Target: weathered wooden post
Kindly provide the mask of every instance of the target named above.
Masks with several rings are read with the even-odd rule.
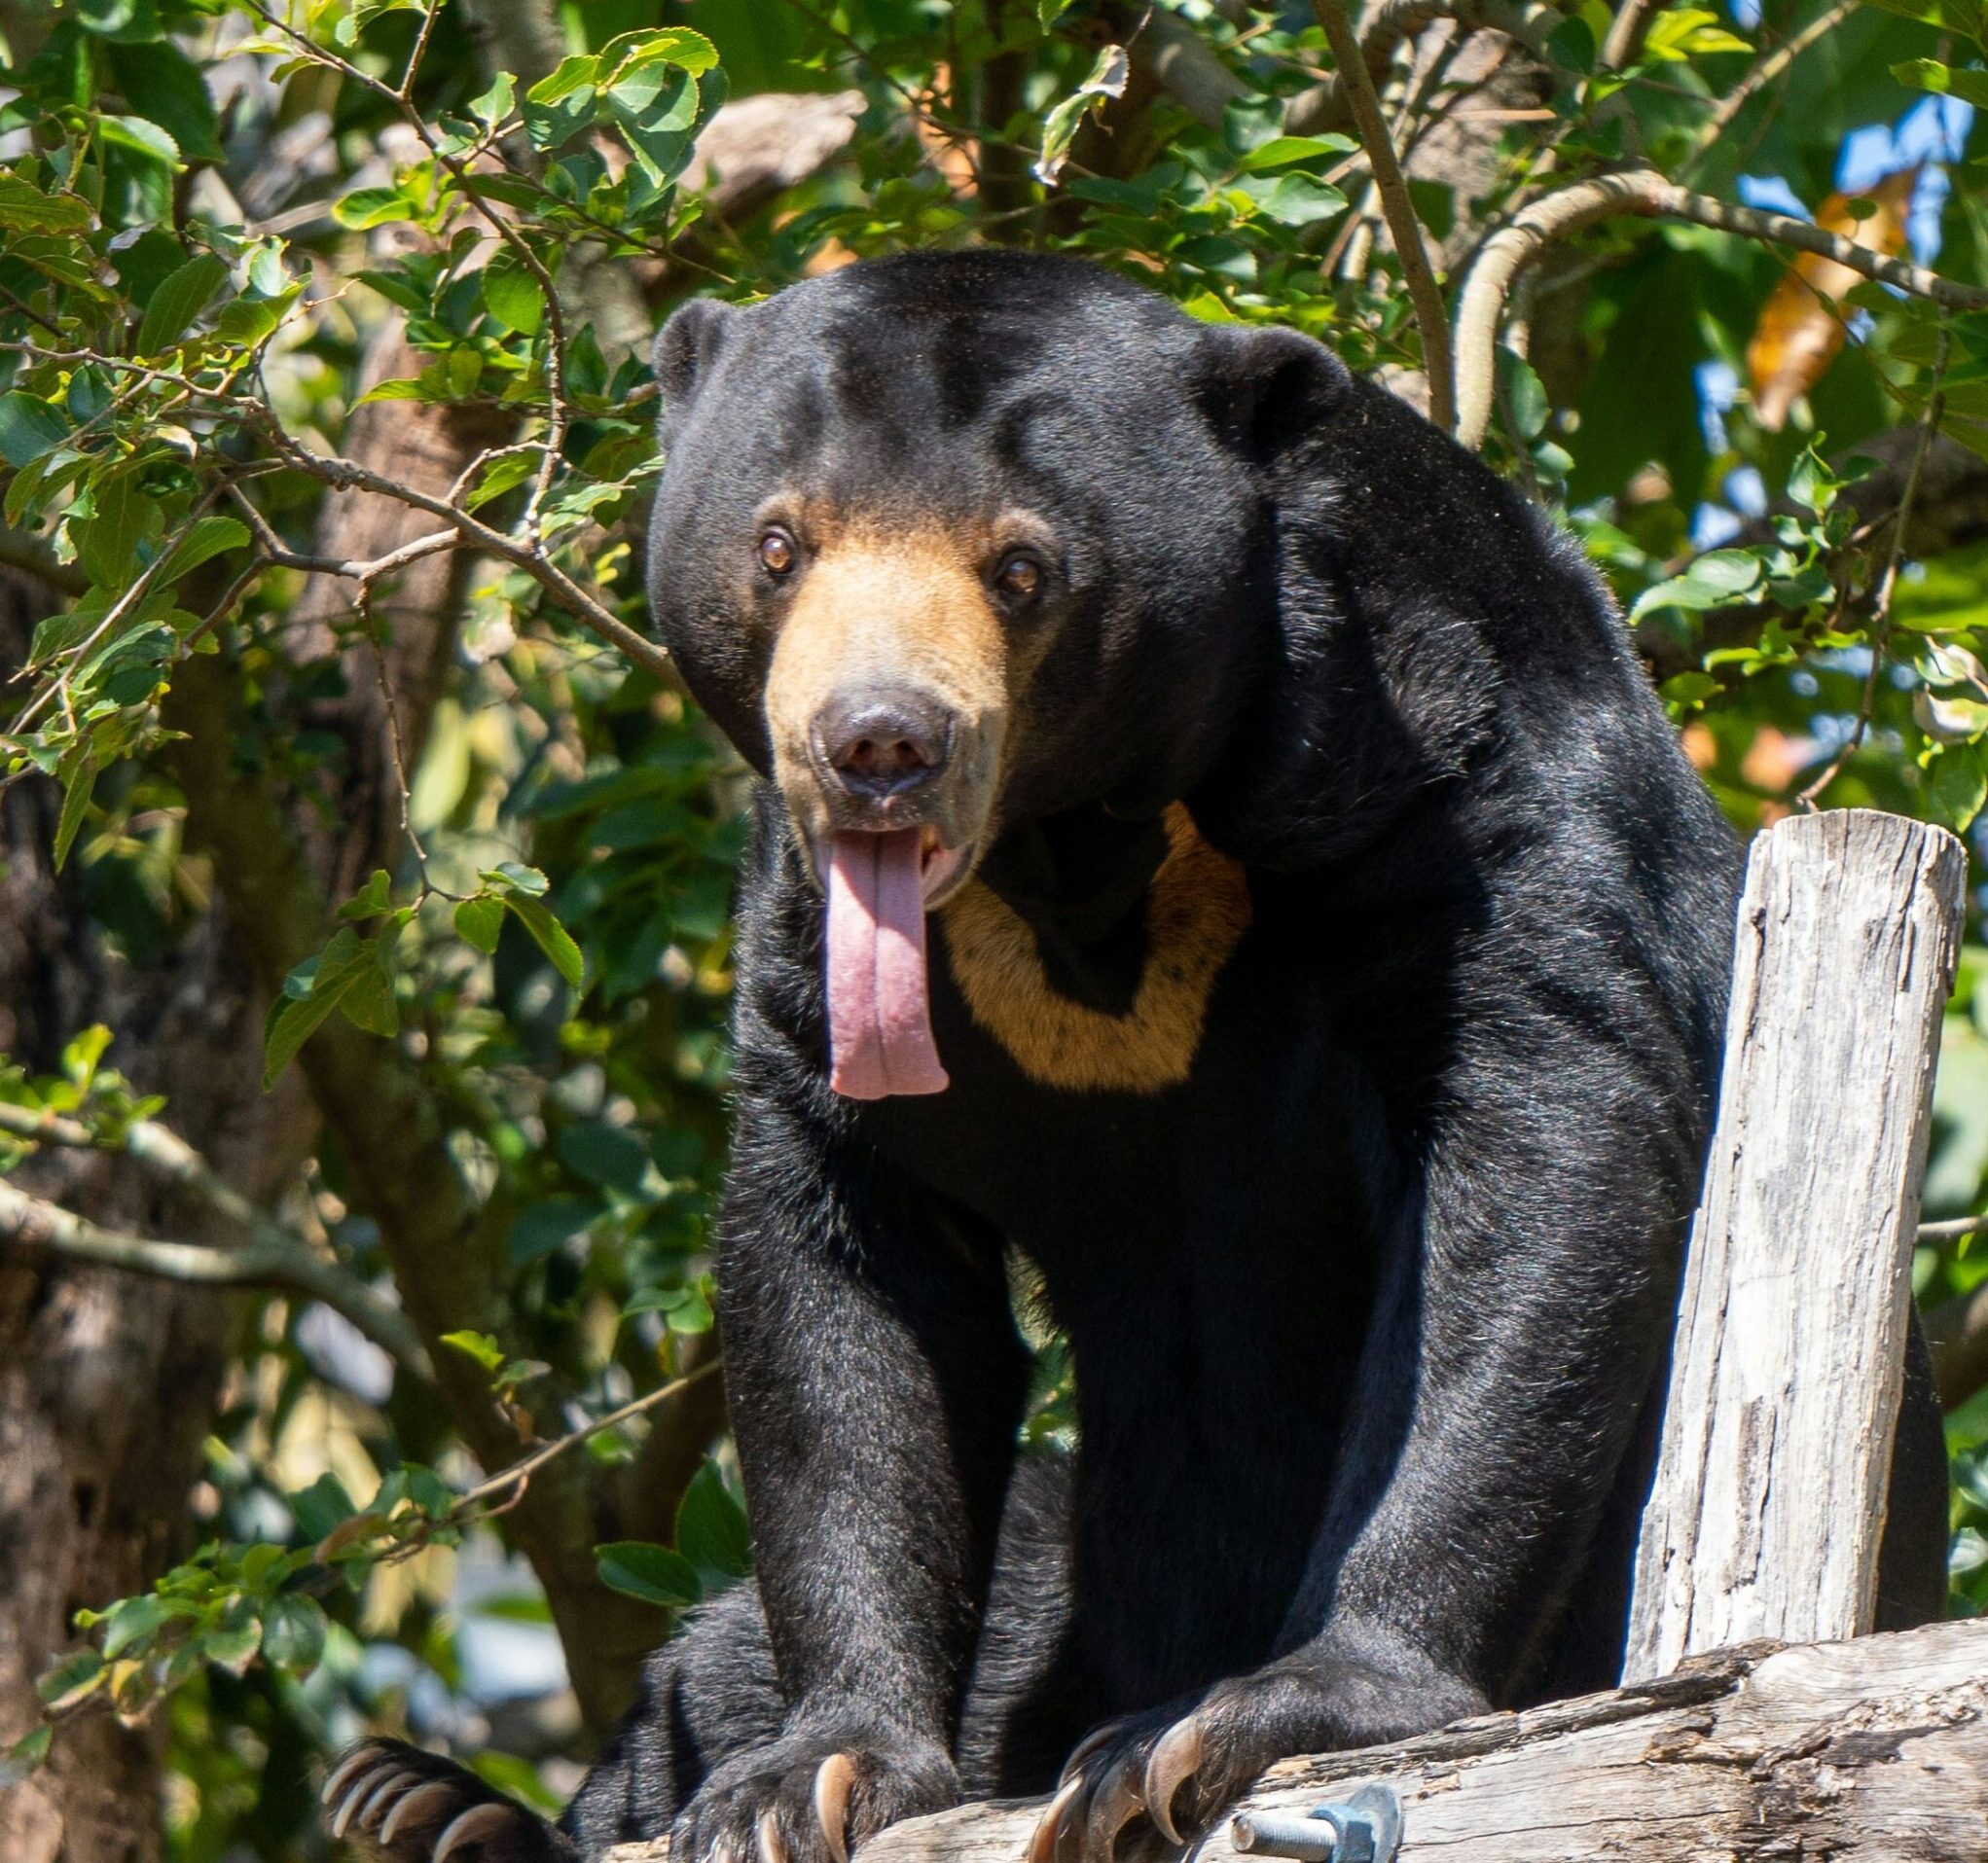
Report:
[[[1661,1458],[1642,1540],[1625,1687],[1603,1695],[1471,1721],[1390,1747],[1290,1760],[1274,1769],[1246,1799],[1249,1812],[1299,1813],[1380,1787],[1399,1810],[1398,1863],[1572,1863],[1824,1856],[1845,1863],[1981,1863],[1988,1858],[1988,1621],[1867,1637],[1909,1304],[1909,1272],[1938,1031],[1959,942],[1966,854],[1950,834],[1900,818],[1856,809],[1784,821],[1756,841],[1743,900],[1721,1104],[1680,1311]],[[1041,1804],[981,1804],[898,1825],[864,1846],[856,1863],[1020,1863]],[[1197,1863],[1240,1863],[1226,1819],[1195,1847]],[[665,1845],[619,1851],[614,1863],[668,1863]]]
[[[1872,1628],[1877,1558],[1910,1308],[1910,1266],[1927,1148],[1940,1021],[1958,952],[1967,858],[1959,841],[1939,828],[1870,810],[1841,810],[1785,820],[1755,840],[1740,911],[1721,1097],[1680,1309],[1661,1459],[1644,1521],[1624,1677],[1633,1683],[1669,1672],[1684,1656],[1753,1639],[1812,1643],[1864,1633]]]

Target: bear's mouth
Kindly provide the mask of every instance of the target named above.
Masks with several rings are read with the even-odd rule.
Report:
[[[826,974],[833,1091],[859,1100],[942,1092],[950,1082],[938,1057],[930,1026],[925,914],[970,868],[971,849],[947,849],[933,828],[917,826],[877,831],[846,830],[829,836],[826,850]]]

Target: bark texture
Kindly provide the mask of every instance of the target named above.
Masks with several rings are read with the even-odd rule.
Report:
[[[1972,1621],[1817,1646],[1751,1645],[1696,1659],[1660,1680],[1536,1709],[1486,1716],[1395,1745],[1281,1763],[1235,1809],[1300,1814],[1378,1782],[1397,1793],[1403,1818],[1398,1863],[1731,1863],[1826,1857],[1837,1863],[1980,1863],[1988,1822],[1988,1623]],[[863,1846],[859,1863],[1022,1863],[1046,1801],[986,1803],[902,1823]],[[1233,1863],[1238,1854],[1225,1818],[1193,1852],[1199,1863]],[[667,1863],[668,1843],[618,1846],[607,1863]]]
[[[1910,1308],[1910,1275],[1940,1024],[1960,944],[1966,850],[1943,829],[1860,808],[1789,819],[1755,840],[1741,906],[1719,1111],[1688,1257],[1659,1468],[1644,1522],[1624,1677],[1660,1675],[1696,1651],[1764,1637],[1806,1643],[1870,1630]]]

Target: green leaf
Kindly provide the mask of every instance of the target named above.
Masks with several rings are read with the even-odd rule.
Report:
[[[154,587],[163,589],[171,585],[204,562],[227,552],[246,547],[252,541],[247,527],[239,520],[232,518],[208,515],[198,519],[173,544],[167,556],[155,577]]]
[[[262,1653],[271,1666],[294,1675],[305,1675],[316,1666],[323,1653],[328,1628],[324,1611],[314,1598],[297,1594],[282,1594],[270,1600],[262,1639]]]
[[[61,1712],[72,1707],[96,1689],[109,1673],[104,1659],[96,1649],[85,1649],[57,1664],[36,1679],[36,1694],[45,1706],[53,1712]]]
[[[226,281],[229,271],[221,258],[203,252],[171,272],[155,292],[141,323],[134,346],[139,356],[157,355],[181,338]]]
[[[18,233],[67,233],[82,232],[90,226],[91,215],[89,204],[76,195],[64,193],[49,194],[19,175],[0,169],[0,227]]]
[[[707,1458],[686,1487],[676,1515],[674,1535],[677,1552],[696,1568],[705,1594],[721,1587],[723,1582],[747,1577],[752,1569],[751,1544],[744,1509],[726,1487],[715,1465]]]
[[[546,1199],[525,1207],[513,1222],[507,1241],[508,1258],[512,1266],[521,1268],[559,1251],[604,1214],[604,1202],[595,1198],[564,1196]]]
[[[106,114],[98,120],[99,132],[105,142],[127,150],[145,160],[178,171],[183,165],[180,149],[173,136],[164,128],[143,117]]]
[[[24,1783],[45,1764],[52,1744],[54,1729],[53,1724],[44,1724],[35,1728],[0,1754],[0,1792],[9,1791]]]
[[[369,187],[349,190],[333,207],[333,217],[341,225],[352,230],[366,230],[378,225],[410,218],[413,206],[398,187]]]
[[[1694,670],[1679,674],[1663,682],[1659,690],[1662,698],[1671,704],[1685,707],[1694,707],[1718,691],[1718,681],[1708,673]]]
[[[639,1134],[627,1129],[591,1121],[563,1127],[559,1135],[558,1150],[560,1159],[572,1172],[592,1183],[632,1196],[642,1194],[651,1169],[649,1153]]]
[[[499,1344],[492,1336],[480,1332],[464,1330],[442,1335],[442,1342],[475,1360],[487,1371],[494,1373],[503,1362],[505,1355]]]
[[[237,1675],[244,1673],[260,1648],[263,1630],[262,1622],[244,1602],[232,1607],[219,1627],[206,1632],[199,1639],[201,1656]]]
[[[1278,135],[1247,152],[1239,164],[1244,173],[1255,173],[1317,157],[1341,155],[1349,152],[1356,146],[1351,138],[1338,135],[1316,137]]]
[[[515,892],[506,895],[504,904],[520,920],[562,979],[575,990],[581,988],[584,975],[584,959],[578,946],[553,914],[541,901]]]
[[[15,468],[24,467],[67,439],[73,427],[62,412],[46,402],[23,392],[12,391],[0,396],[0,457]]]
[[[1927,793],[1936,819],[1957,833],[1965,833],[1988,801],[1988,763],[1977,744],[1945,748],[1934,762]]]
[[[160,126],[170,135],[182,155],[194,160],[219,162],[225,156],[219,138],[219,124],[200,70],[171,39],[162,38],[146,45],[113,44],[108,49],[109,62],[123,95],[136,115]]]
[[[486,871],[480,876],[488,882],[534,896],[543,896],[549,889],[549,881],[545,874],[538,868],[507,860],[494,869]]]
[[[510,117],[516,106],[515,81],[511,74],[500,71],[487,90],[468,103],[467,107],[472,116],[488,127],[494,127]]]
[[[596,60],[593,55],[575,54],[563,58],[558,68],[527,90],[522,110],[529,140],[542,152],[558,148],[593,122],[596,101]]]
[[[53,858],[57,872],[62,869],[81,826],[92,794],[97,772],[96,761],[86,747],[64,764],[64,795],[54,842]]]
[[[356,1514],[356,1507],[335,1473],[323,1473],[307,1488],[290,1493],[285,1498],[301,1537],[312,1543],[320,1541]]]
[[[1892,74],[1903,85],[1936,94],[1950,94],[1977,107],[1988,108],[1988,71],[1957,68],[1936,60],[1922,57],[1892,65]]]
[[[479,951],[488,954],[495,952],[504,917],[504,905],[502,900],[486,894],[462,901],[455,906],[452,916],[456,933]]]
[[[1694,559],[1685,572],[1642,592],[1630,611],[1631,622],[1653,610],[1668,607],[1696,610],[1717,606],[1755,588],[1761,579],[1762,567],[1759,558],[1744,550],[1714,550]]]
[[[377,961],[373,968],[357,976],[349,986],[341,993],[338,1004],[340,1012],[356,1026],[380,1036],[392,1036],[398,1032],[400,1025],[399,1010],[392,978],[384,966],[383,941],[376,941],[372,948]]]
[[[545,324],[545,294],[539,290],[539,282],[507,245],[483,269],[483,301],[498,323],[522,336],[536,336]]]
[[[1543,432],[1551,412],[1549,399],[1541,381],[1527,360],[1508,348],[1500,346],[1497,358],[1500,389],[1518,439],[1523,442],[1535,441]]]
[[[149,1642],[167,1622],[198,1614],[192,1605],[152,1593],[118,1600],[106,1617],[102,1647],[106,1660],[114,1660],[136,1644]]]
[[[679,26],[640,30],[620,35],[606,44],[597,55],[596,66],[603,89],[616,87],[634,71],[660,63],[671,64],[695,76],[715,68],[719,61],[718,49],[707,36],[691,28]]]
[[[1644,39],[1644,56],[1661,61],[1681,61],[1691,56],[1722,53],[1749,53],[1753,47],[1718,24],[1718,15],[1710,11],[1688,7],[1672,9],[1658,15]]]
[[[1070,95],[1058,102],[1044,117],[1040,152],[1031,171],[1045,186],[1054,186],[1063,169],[1077,132],[1086,118],[1102,110],[1109,101],[1123,95],[1130,76],[1129,58],[1124,46],[1108,45],[1102,49],[1089,74]]]
[[[142,490],[139,472],[129,469],[98,482],[91,490],[95,514],[76,530],[80,558],[94,583],[120,587],[132,572],[138,546],[163,527],[159,501]]]
[[[336,916],[341,921],[360,921],[392,911],[390,876],[383,870],[375,870],[364,887],[339,908]]]
[[[682,1608],[699,1603],[704,1593],[695,1568],[680,1555],[657,1544],[637,1541],[620,1541],[596,1547],[596,1571],[601,1583],[618,1594],[668,1608]]]
[[[305,977],[306,966],[302,966],[286,981],[284,992],[273,1004],[265,1029],[263,1089],[270,1090],[301,1047],[349,993],[379,973],[374,949],[348,928],[338,931]]]

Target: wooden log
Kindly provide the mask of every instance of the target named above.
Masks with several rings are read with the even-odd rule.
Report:
[[[1838,1643],[1784,1648],[1761,1644],[1690,1660],[1666,1676],[1607,1694],[1468,1721],[1393,1746],[1281,1763],[1238,1809],[1298,1812],[1378,1782],[1397,1792],[1403,1819],[1399,1863],[1580,1863],[1829,1857],[1833,1863],[1978,1863],[1988,1852],[1988,1622],[1974,1620]],[[1042,1803],[974,1805],[895,1826],[861,1847],[858,1863],[1021,1863]],[[1237,1855],[1224,1818],[1194,1852],[1198,1863],[1232,1863]],[[609,1863],[666,1863],[667,1844],[617,1848]]]
[[[1818,1643],[1869,1630],[1910,1301],[1909,1272],[1927,1147],[1939,1027],[1959,945],[1966,852],[1946,831],[1873,810],[1841,810],[1785,820],[1755,841],[1740,913],[1720,1106],[1684,1281],[1659,1469],[1644,1518],[1624,1680],[1662,1675],[1687,1655],[1761,1638]]]

